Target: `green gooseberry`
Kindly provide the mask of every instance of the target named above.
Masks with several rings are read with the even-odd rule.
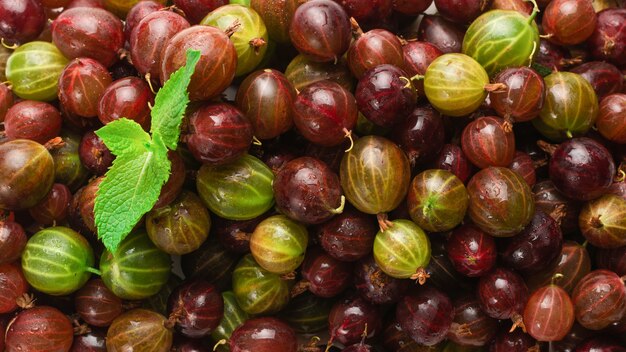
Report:
[[[232,4],[240,5],[248,7],[250,7],[250,4],[251,0],[230,0],[229,3]]]
[[[513,10],[491,10],[478,17],[469,27],[464,37],[462,48],[462,52],[476,60],[485,69],[489,76],[493,76],[505,68],[524,66],[528,65],[539,46],[539,32],[534,19],[538,11],[537,7],[530,17]]]
[[[275,313],[283,309],[289,301],[290,295],[288,282],[279,275],[270,272],[264,269],[256,262],[250,253],[241,259],[235,268],[233,275],[233,291],[239,305],[246,313],[255,315],[260,314],[268,314]]]
[[[412,221],[403,219],[391,221],[393,225],[384,232],[380,231],[376,234],[373,247],[373,253],[375,261],[385,273],[393,277],[401,279],[409,278],[413,280],[418,280],[422,285],[428,276],[425,270],[430,261],[431,253],[431,247],[429,239],[423,230]]]
[[[11,55],[6,64],[6,77],[12,86],[12,91],[21,98],[27,100],[50,101],[57,99],[58,87],[58,80],[63,70],[69,61],[68,59],[64,57],[57,47],[50,43],[41,41],[33,41],[18,47]]]
[[[534,127],[543,135],[550,140],[559,142],[574,137],[585,135],[595,123],[599,112],[597,95],[589,82],[579,74],[568,72],[554,72],[544,78],[546,89],[544,104],[538,118],[532,120]]]
[[[262,61],[267,49],[268,35],[267,29],[260,15],[253,8],[235,4],[228,4],[220,7],[209,13],[199,24],[216,27],[227,32],[234,31],[230,38],[234,45],[237,53],[237,59],[236,76],[242,76],[254,70]],[[233,29],[233,25],[239,25]]]
[[[220,217],[231,220],[250,220],[263,214],[274,205],[274,194],[272,185],[274,178],[274,174],[268,166],[256,157],[249,155],[245,155],[240,158],[228,164],[217,166],[203,165],[198,172],[196,183],[198,193],[209,210]]]
[[[55,182],[65,184],[74,192],[86,182],[90,175],[89,171],[85,168],[79,157],[79,149],[82,136],[69,130],[62,130],[60,136],[63,140],[63,144],[57,148],[52,149],[50,152],[53,158],[55,170]]]
[[[424,91],[427,98],[434,107],[444,115],[458,117],[467,115],[477,110],[483,102],[490,91],[496,91],[501,88],[502,84],[489,84],[489,77],[486,71],[478,62],[468,55],[457,53],[448,53],[440,56],[431,62],[424,76]]]
[[[147,298],[158,293],[167,282],[170,276],[171,262],[170,256],[159,249],[153,244],[144,230],[137,230],[126,237],[120,244],[116,251],[112,253],[107,250],[101,255],[100,268],[102,272],[102,278],[106,286],[117,296],[123,299],[136,300]]]
[[[462,181],[456,176],[449,171],[438,169],[424,171],[416,176],[411,183],[407,198],[408,210],[412,220],[419,226],[427,231],[436,232],[441,232],[450,230],[460,224],[464,217],[469,203],[469,195]]]
[[[92,273],[100,274],[93,266],[95,261],[93,252],[88,242],[82,235],[67,227],[59,226],[44,229],[38,232],[28,240],[21,259],[23,272],[26,279],[32,287],[44,293],[57,296],[69,294],[81,288],[88,280]]]
[[[259,223],[253,232],[250,239],[250,249],[253,256],[257,263],[266,270],[278,274],[286,274],[295,270],[303,262],[308,242],[308,232],[305,226],[282,215],[276,215],[268,218]]]

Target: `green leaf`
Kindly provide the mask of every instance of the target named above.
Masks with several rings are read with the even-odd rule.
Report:
[[[187,89],[195,69],[196,65],[200,58],[200,51],[188,50],[186,65],[175,72],[158,92],[155,98],[155,105],[152,110],[151,131],[152,135],[160,135],[165,145],[172,150],[176,150],[180,134],[180,127],[189,99]]]
[[[167,152],[154,144],[156,150],[147,152],[131,157],[122,155],[117,157],[97,191],[94,209],[98,235],[108,250],[114,252],[122,240],[127,236],[144,214],[152,208],[158,199],[162,187],[169,177],[171,165],[167,157]]]
[[[97,136],[101,138],[109,150],[116,156],[137,156],[147,151],[151,141],[149,134],[143,130],[139,124],[132,120],[124,118],[113,121],[95,132]]]

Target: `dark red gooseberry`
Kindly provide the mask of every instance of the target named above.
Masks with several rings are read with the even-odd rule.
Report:
[[[237,107],[243,112],[253,125],[254,133],[255,137],[262,140],[274,138],[288,131],[293,126],[293,105],[296,98],[296,92],[292,85],[287,79],[284,74],[279,71],[271,69],[266,69],[249,74],[241,84],[237,91],[236,100]]]
[[[18,308],[18,299],[23,296],[28,292],[29,286],[23,274],[21,267],[15,263],[7,263],[5,264],[0,264],[0,314],[10,313],[14,311]]]
[[[4,254],[0,258],[0,264],[10,263],[19,258],[26,244],[27,240],[26,234],[22,226],[16,222],[8,220],[0,221],[0,253]]]
[[[479,301],[474,297],[470,295],[466,295],[454,300],[454,318],[447,336],[451,341],[464,346],[483,346],[487,343],[492,340],[496,333],[498,325],[498,321],[488,316],[480,307]]]
[[[352,281],[352,267],[350,263],[339,261],[326,253],[318,247],[313,247],[307,251],[306,255],[302,264],[301,274],[304,280],[295,287],[292,293],[299,293],[300,290],[308,288],[310,292],[319,297],[329,298],[337,295],[345,290]]]
[[[516,151],[513,160],[508,168],[512,170],[522,177],[530,187],[534,186],[536,182],[536,178],[535,165],[530,155],[524,152]]]
[[[189,96],[191,101],[207,100],[215,97],[222,93],[230,84],[234,78],[237,61],[237,55],[234,45],[226,33],[216,27],[206,26],[194,26],[178,32],[164,45],[161,57],[160,79],[162,84],[169,79],[170,75],[184,65],[186,61],[186,50],[191,49],[198,50],[202,53],[188,87]]]
[[[106,146],[102,140],[93,131],[89,131],[82,137],[79,148],[79,157],[83,166],[89,170],[92,173],[98,176],[104,175],[112,164],[115,157]]]
[[[375,351],[373,347],[364,343],[364,341],[361,341],[361,342],[351,345],[347,347],[342,350],[344,352],[371,352]]]
[[[421,166],[435,158],[443,148],[445,140],[445,133],[443,120],[438,112],[429,106],[415,108],[407,118],[400,122],[395,126],[392,134],[396,142],[406,153],[412,166]]]
[[[296,352],[298,349],[298,343],[297,336],[293,329],[282,321],[276,318],[270,317],[262,317],[247,320],[233,331],[229,341],[230,350],[233,352]]]
[[[434,45],[443,53],[457,53],[461,52],[463,39],[465,31],[456,24],[446,20],[443,17],[435,15],[424,15],[418,30],[418,39],[421,41],[428,42]]]
[[[581,43],[591,36],[596,26],[597,19],[595,11],[590,0],[552,0],[548,5],[544,11],[542,19],[542,27],[544,34],[548,35],[548,39],[559,45],[573,45]]]
[[[553,43],[546,39],[541,38],[534,60],[537,64],[541,65],[551,70],[560,71],[566,66],[573,62],[580,62],[580,59],[576,60],[569,59],[569,53],[561,46]]]
[[[348,51],[347,56],[348,65],[355,78],[360,79],[369,70],[374,68],[379,65],[388,64],[398,67],[403,67],[404,63],[404,57],[401,43],[397,36],[387,30],[381,29],[374,29],[363,33],[354,20],[353,28],[356,38],[351,45]]]
[[[319,62],[329,62],[336,61],[348,50],[351,39],[351,27],[348,16],[344,9],[338,4],[330,0],[311,0],[301,5],[296,9],[290,26],[289,33],[292,43],[298,51],[313,60]]]
[[[622,144],[626,143],[626,94],[617,93],[605,97],[600,101],[598,117],[596,121],[596,126],[600,134],[604,137],[613,142]]]
[[[333,147],[326,147],[318,145],[313,143],[309,143],[306,147],[304,154],[306,155],[320,160],[327,164],[330,169],[334,172],[338,174],[340,171],[340,164],[345,152],[351,145],[351,140],[345,139],[343,143]]]
[[[396,11],[405,15],[416,16],[424,12],[429,8],[433,1],[431,0],[392,0],[393,9]]]
[[[171,11],[156,11],[147,15],[137,23],[130,34],[129,40],[130,46],[130,53],[133,64],[140,74],[157,82],[161,74],[161,68],[163,60],[162,54],[168,42],[174,35],[183,30],[189,28],[189,22],[183,17]]]
[[[561,192],[557,190],[551,180],[545,180],[538,183],[533,186],[533,191],[536,208],[552,216],[560,226],[563,233],[567,234],[578,230],[578,220],[580,209],[580,204],[564,196]]]
[[[538,289],[531,295],[524,310],[524,323],[529,334],[538,341],[558,341],[563,339],[571,329],[574,322],[574,307],[567,292],[560,287],[555,285],[549,285]]]
[[[108,327],[123,311],[122,300],[116,296],[112,291],[107,288],[101,279],[93,279],[85,284],[75,295],[74,299],[76,311],[85,322],[91,325],[101,327]]]
[[[400,68],[389,64],[383,64],[367,71],[357,84],[355,95],[359,111],[369,120],[375,124],[384,127],[391,127],[395,124],[403,120],[413,109],[415,105],[417,97],[415,90],[409,78],[407,73]]]
[[[11,108],[14,103],[14,99],[12,91],[9,88],[7,84],[2,83],[0,86],[0,122],[4,121],[8,110]]]
[[[592,56],[599,60],[607,60],[622,66],[626,64],[626,26],[623,25],[626,23],[626,9],[612,8],[608,8],[597,13],[597,24],[595,29],[588,41]]]
[[[622,90],[624,78],[622,72],[615,66],[609,63],[600,61],[585,62],[581,65],[569,71],[579,74],[591,84],[599,100],[601,100],[604,96],[616,93],[620,93]]]
[[[5,342],[7,351],[28,351],[37,350],[55,352],[64,352],[69,350],[72,344],[73,338],[73,328],[71,322],[62,312],[55,308],[48,306],[39,306],[25,310],[19,313],[7,329]]]
[[[98,8],[76,7],[64,11],[52,24],[52,40],[66,58],[72,59],[80,57],[91,58],[97,60],[108,68],[119,59],[119,51],[123,48],[124,40],[124,35],[122,22],[110,12]]]
[[[578,323],[588,329],[595,330],[601,330],[609,325],[622,319],[626,309],[626,288],[622,279],[618,275],[611,271],[605,270],[595,270],[583,277],[576,286],[571,296],[574,304],[576,319]]]
[[[489,95],[491,106],[500,116],[510,123],[528,121],[538,116],[543,106],[545,91],[545,84],[542,77],[534,70],[528,67],[522,67],[518,68],[508,68],[498,74],[494,79],[494,83],[501,83],[506,85],[506,90],[491,92]]]
[[[150,106],[154,104],[154,96],[145,80],[135,77],[127,77],[115,81],[108,86],[104,91],[98,103],[97,114],[100,121],[105,125],[117,119],[124,118],[132,120],[138,123],[147,131],[150,129]]]
[[[344,345],[348,345],[356,343],[360,341],[365,331],[368,339],[378,334],[381,327],[381,316],[378,307],[369,303],[364,299],[360,297],[353,297],[347,298],[334,304],[329,315],[329,332],[332,341],[337,341]]]
[[[408,336],[394,317],[394,318],[385,323],[385,327],[383,339],[383,346],[389,351],[396,351],[400,352],[405,350],[407,351],[411,351],[415,350],[420,351],[418,350],[424,346],[417,344],[412,338]],[[428,352],[428,346],[427,349]]]
[[[572,352],[576,351],[576,347],[581,344],[587,339],[596,333],[583,327],[575,321],[572,327],[565,337],[565,338],[557,342],[552,343],[553,347],[557,350],[567,352]]]
[[[43,226],[48,226],[63,222],[67,217],[72,196],[70,189],[65,184],[55,183],[47,196],[37,204],[29,209],[29,213],[33,219]]]
[[[79,212],[83,222],[91,232],[96,233],[97,231],[95,220],[94,208],[95,204],[96,192],[98,191],[100,183],[104,180],[104,176],[101,176],[92,180],[85,186],[80,194],[78,201]]]
[[[531,291],[550,284],[555,284],[563,288],[568,293],[572,291],[581,278],[588,274],[591,269],[591,261],[586,248],[576,242],[570,241],[565,241],[559,254],[556,259],[546,265],[544,269],[534,273],[530,273],[527,277],[527,283]]]
[[[324,163],[314,158],[308,157],[301,157],[288,162],[276,175],[273,184],[275,201],[279,211],[293,219],[306,224],[319,224],[342,212],[345,200],[342,195],[341,187],[338,176]]]
[[[178,152],[174,151],[168,151],[168,158],[171,164],[170,175],[167,181],[163,186],[158,199],[153,208],[154,210],[169,204],[176,199],[181,192],[186,178],[186,169],[184,161]]]
[[[509,269],[501,268],[497,268],[481,277],[477,288],[478,296],[482,308],[490,317],[498,319],[511,319],[514,323],[513,328],[523,325],[522,314],[529,295],[528,289],[522,277]]]
[[[494,340],[489,344],[489,352],[527,352],[534,348],[538,349],[539,347],[535,339],[520,329],[510,332],[508,328],[504,329],[501,329],[497,334]]]
[[[90,327],[90,331],[84,334],[79,335],[75,335],[72,346],[69,352],[107,352],[106,343],[106,329],[91,329]]]
[[[98,112],[98,104],[105,90],[112,83],[112,78],[106,67],[94,59],[86,58],[78,58],[69,63],[63,71],[59,79],[59,88],[58,97],[65,110],[75,115],[87,118],[97,116]]]
[[[163,4],[153,1],[148,0],[144,0],[136,3],[129,11],[124,22],[124,32],[126,40],[130,42],[130,39],[133,28],[144,18],[151,13],[161,10],[165,7]]]
[[[460,147],[453,144],[445,144],[442,149],[437,158],[433,164],[433,168],[441,169],[452,172],[456,176],[465,184],[473,173],[472,166]]]
[[[467,125],[463,131],[461,143],[462,147],[464,153],[473,164],[482,169],[491,166],[500,166],[505,167],[510,165],[513,160],[515,153],[515,138],[513,133],[507,127],[504,120],[497,117],[487,116],[478,118]]]
[[[350,17],[354,17],[358,21],[372,21],[381,20],[387,17],[391,14],[393,0],[372,0],[368,1],[354,0],[334,0],[343,7]]]
[[[198,23],[210,12],[221,6],[228,4],[230,2],[227,0],[174,0],[174,4],[185,13],[185,16],[194,24]]]
[[[594,199],[604,194],[612,183],[615,172],[615,166],[611,154],[603,145],[589,138],[583,137],[569,140],[558,146],[552,155],[549,164],[549,171],[550,179],[558,190],[568,197],[584,201]]]
[[[355,261],[365,256],[371,252],[375,236],[378,231],[377,220],[373,217],[353,209],[349,209],[319,227],[317,234],[321,245],[327,253],[339,260],[346,261]]]
[[[489,0],[435,0],[435,5],[439,14],[450,21],[461,24],[469,24],[488,8]]]
[[[528,16],[532,14],[533,8],[533,4],[522,0],[492,0],[490,8],[492,10],[509,10],[516,11],[522,14]]]
[[[600,269],[604,269],[609,270],[614,272],[620,276],[626,276],[626,246],[610,249],[599,249],[596,253],[596,264]]]
[[[170,321],[175,323],[177,328],[183,335],[193,338],[200,338],[209,335],[220,323],[224,314],[224,304],[222,296],[216,287],[203,280],[195,280],[184,284],[173,291],[169,298],[168,309],[170,316]]]
[[[448,257],[456,270],[462,274],[471,277],[479,277],[490,271],[495,266],[497,255],[497,251],[495,242],[492,236],[488,235],[479,229],[472,225],[464,225],[454,230],[448,240],[446,247]]]
[[[361,296],[373,304],[391,304],[396,302],[404,296],[410,285],[410,281],[398,279],[392,277],[384,273],[372,256],[368,256],[355,263],[354,274],[354,285]]]
[[[0,37],[5,44],[22,44],[36,39],[44,29],[46,22],[46,16],[41,2],[36,0],[18,0],[14,1],[4,1],[0,3]]]
[[[211,232],[225,248],[232,252],[236,253],[245,254],[250,252],[250,238],[252,233],[258,224],[269,216],[267,213],[250,220],[229,220],[216,216],[212,216],[212,221]]]
[[[445,339],[449,331],[454,318],[454,307],[449,297],[444,293],[434,287],[422,286],[412,293],[406,296],[399,301],[396,307],[396,318],[399,322],[402,328],[413,340],[422,345],[431,346],[439,343]]]
[[[626,352],[626,348],[618,341],[611,337],[603,336],[588,339],[576,347],[576,352]]]
[[[347,90],[337,83],[328,80],[310,84],[300,91],[293,105],[294,123],[299,132],[309,141],[324,146],[335,146],[341,144],[347,138],[351,138],[351,132],[356,124],[358,115],[357,104],[354,96]]]
[[[194,111],[189,117],[188,131],[185,139],[188,147],[195,159],[203,163],[214,165],[224,164],[236,159],[245,153],[250,147],[253,136],[252,125],[239,109],[229,104],[223,103],[207,104]]]
[[[457,290],[468,290],[472,285],[468,277],[459,273],[456,269],[448,257],[448,253],[446,247],[446,241],[440,238],[431,237],[431,257],[428,266],[426,267],[426,271],[431,277],[427,280],[435,287],[445,292],[454,292]]]
[[[431,43],[419,41],[410,41],[402,46],[403,49],[404,63],[402,67],[409,76],[409,77],[413,77],[417,75],[424,75],[428,67],[432,61],[443,54],[441,50]],[[413,83],[420,97],[424,95],[424,85],[423,80],[414,80]]]
[[[4,121],[4,132],[9,139],[29,139],[37,142],[43,144],[60,134],[62,119],[59,111],[52,105],[44,102],[34,101],[22,101],[12,106],[7,112]]]
[[[550,216],[540,210],[536,210],[534,216],[530,223],[526,226],[522,232],[507,240],[506,246],[501,255],[503,262],[514,269],[526,272],[536,272],[542,269],[556,258],[561,250],[563,238],[560,228],[556,221]]]

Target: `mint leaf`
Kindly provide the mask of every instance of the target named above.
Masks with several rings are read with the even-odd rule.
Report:
[[[141,126],[134,121],[124,118],[113,121],[95,132],[97,136],[101,138],[109,150],[117,156],[137,156],[142,153],[147,151],[151,142],[150,135],[143,130]]]
[[[187,88],[200,57],[200,51],[187,50],[187,64],[174,73],[157,94],[152,112],[152,137],[147,133],[134,121],[122,118],[99,129],[96,133],[116,157],[115,161],[106,174],[97,191],[94,208],[95,220],[98,236],[109,251],[114,252],[122,240],[127,236],[144,214],[151,210],[158,199],[163,185],[169,179],[171,164],[167,155],[169,149],[176,150],[180,134],[180,126],[189,100]]]
[[[162,186],[168,179],[171,165],[167,157],[167,153],[160,149],[155,151],[145,152],[137,156],[128,157],[123,155],[116,158],[111,169],[107,173],[105,178],[100,185],[96,195],[94,210],[96,223],[99,237],[109,251],[114,252],[119,244],[134,227],[144,214],[152,208],[158,199]]]
[[[151,131],[153,135],[159,134],[167,147],[172,150],[176,150],[180,132],[180,127],[189,99],[187,89],[193,73],[201,55],[199,51],[195,51],[187,50],[187,61],[185,66],[174,73],[159,91],[155,98],[155,105],[152,110]]]

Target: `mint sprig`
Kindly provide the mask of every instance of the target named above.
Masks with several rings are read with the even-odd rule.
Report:
[[[109,251],[114,252],[124,238],[128,235],[145,213],[151,210],[159,197],[162,187],[168,179],[171,171],[171,164],[167,156],[168,150],[176,150],[180,134],[180,127],[189,99],[187,89],[200,56],[200,51],[187,50],[186,65],[173,74],[156,95],[155,104],[151,112],[151,135],[145,132],[137,122],[124,118],[114,121],[99,129],[96,133],[116,157],[111,168],[107,172],[96,194],[94,210],[98,236]]]

